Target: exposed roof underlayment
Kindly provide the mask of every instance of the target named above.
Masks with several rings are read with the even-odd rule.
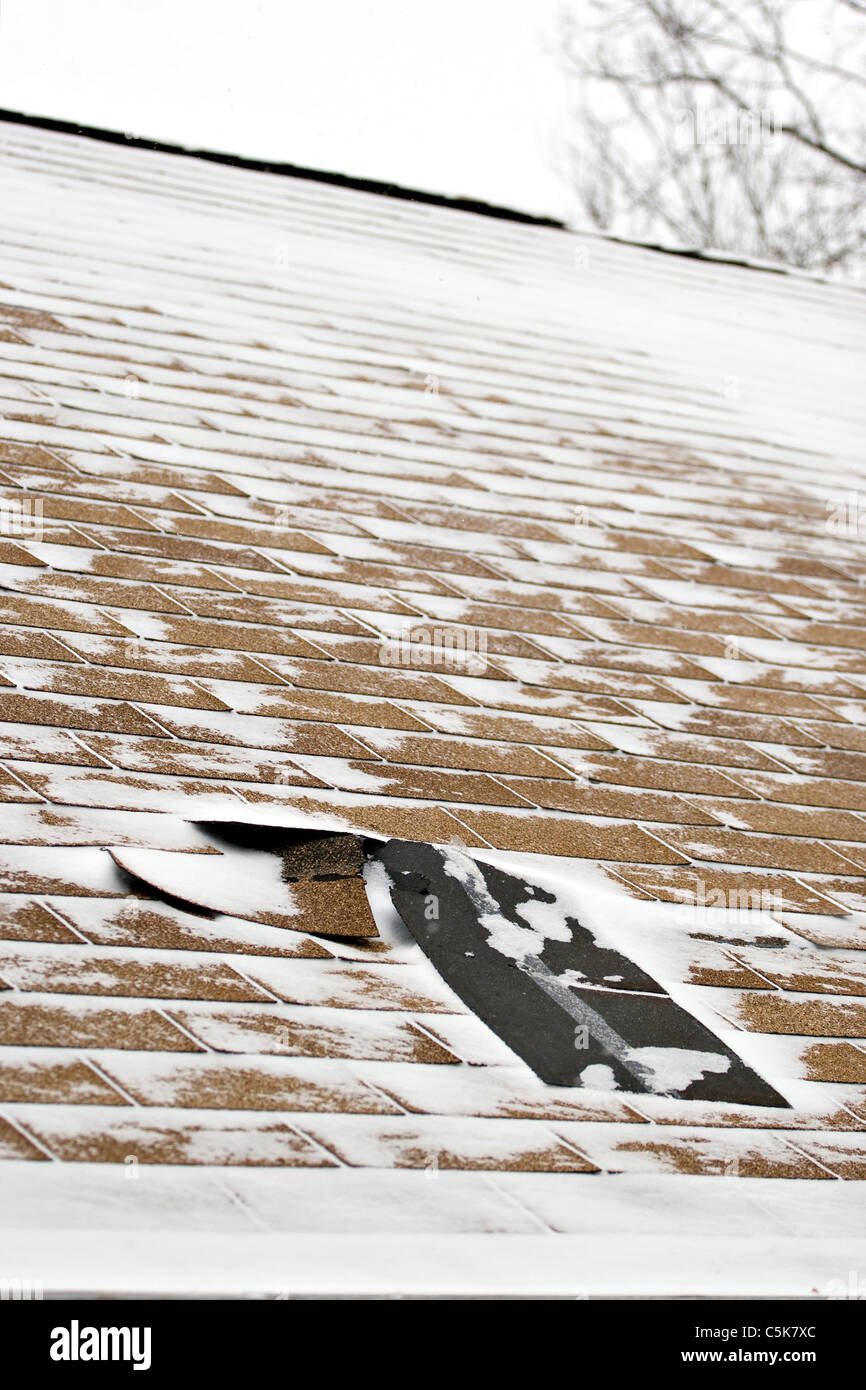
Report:
[[[357,191],[8,124],[0,183],[0,1158],[0,1281],[34,1279],[53,1292],[818,1294],[862,1265],[866,1142],[866,520],[862,483],[862,292]],[[627,1049],[616,1066],[593,1053],[565,1086],[541,1080],[525,1030],[512,1048],[462,966],[403,913],[392,839],[464,888],[500,957],[542,998],[598,1014]],[[619,1026],[640,999],[719,1046],[697,1076]],[[538,910],[515,906],[506,874],[531,887]],[[744,1089],[715,1099],[722,1061]]]

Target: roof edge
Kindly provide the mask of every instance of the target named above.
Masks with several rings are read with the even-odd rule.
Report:
[[[0,107],[0,122],[74,135],[115,145],[142,148],[161,153],[198,159],[208,162],[364,192],[407,202],[453,209],[512,223],[549,228],[668,256],[776,275],[792,275],[804,280],[838,289],[866,292],[866,287],[786,264],[770,262],[732,252],[694,246],[667,244],[654,240],[640,241],[592,228],[575,227],[562,219],[527,212],[478,199],[440,194],[395,183],[281,162],[272,161],[161,141],[105,128]]]
[[[141,148],[157,152],[188,157],[205,161],[371,193],[399,200],[449,208],[501,220],[566,230],[566,223],[554,218],[530,213],[477,199],[439,194],[390,182],[316,169],[304,166],[226,153],[132,135],[117,131],[65,120],[0,108],[0,122],[20,125],[79,136],[116,145]]]

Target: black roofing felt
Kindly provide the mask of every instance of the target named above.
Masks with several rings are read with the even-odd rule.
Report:
[[[484,887],[480,893],[469,888],[449,869],[448,853],[427,844],[392,840],[378,852],[392,882],[392,901],[406,925],[453,991],[547,1083],[566,1087],[599,1084],[600,1072],[585,1074],[588,1068],[603,1068],[618,1091],[784,1108],[789,1103],[704,1025],[673,1000],[662,987],[628,957],[597,942],[594,934],[573,917],[563,917],[568,940],[547,940],[542,950],[517,960],[492,947],[490,922],[481,919],[492,913],[525,933],[529,920],[520,910],[538,902],[556,904],[555,894],[491,866],[476,862]],[[682,1052],[704,1054],[703,1074],[689,1081],[693,1067],[682,1068]],[[634,1054],[652,1048],[653,1060]],[[686,1077],[680,1085],[674,1080],[678,1072]]]

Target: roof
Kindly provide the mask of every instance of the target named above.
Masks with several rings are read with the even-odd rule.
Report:
[[[856,291],[335,186],[11,124],[4,127],[0,317],[0,659],[3,805],[0,809],[0,1153],[5,1161],[1,1279],[42,1278],[53,1291],[237,1292],[732,1292],[812,1293],[863,1258],[851,1231],[866,1171],[866,624],[861,382],[862,296]],[[305,826],[439,845],[572,894],[582,920],[611,929],[621,949],[785,1098],[788,1109],[547,1084],[473,1011],[387,913],[352,877],[293,888],[288,923],[257,880],[257,837]],[[711,1242],[717,1258],[696,1273],[695,1251]],[[227,848],[227,825],[249,836]]]

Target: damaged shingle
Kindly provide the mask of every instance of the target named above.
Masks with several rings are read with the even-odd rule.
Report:
[[[283,879],[288,882],[300,880],[326,880],[360,876],[365,859],[365,853],[362,838],[356,835],[331,832],[298,832],[287,835],[288,842],[281,850]]]
[[[360,871],[364,860],[363,841],[353,835],[304,831],[236,822],[199,823],[200,844],[217,853],[195,854],[137,848],[112,850],[113,861],[141,886],[146,885],[154,896],[174,906],[244,919],[273,928],[282,928],[330,937],[378,938],[378,931],[367,899]]]
[[[392,899],[405,924],[452,989],[547,1083],[780,1107],[788,1103],[705,1026],[673,1000],[658,983],[622,953],[602,943],[559,902],[555,894],[455,851],[393,839],[379,853],[392,882]]]

